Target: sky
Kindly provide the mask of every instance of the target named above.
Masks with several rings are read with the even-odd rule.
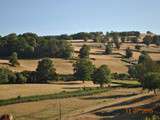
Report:
[[[39,35],[49,35],[66,34],[70,34],[80,32],[88,32],[101,31],[105,32],[110,31],[139,31],[143,32],[147,31],[151,31],[159,34],[160,32],[160,0],[0,0],[0,35],[4,36],[10,33],[15,33],[19,34],[27,32],[31,32],[36,33]]]

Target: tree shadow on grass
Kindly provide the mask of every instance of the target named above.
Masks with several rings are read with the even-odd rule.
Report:
[[[86,113],[90,113],[93,112],[93,113],[101,110],[113,107],[117,107],[122,106],[134,104],[134,103],[139,102],[144,100],[149,99],[153,97],[154,97],[154,95],[150,95],[148,96],[144,96],[137,98],[132,99],[127,101],[122,102],[111,105],[107,106],[109,105],[103,107],[92,110]]]
[[[95,52],[91,52],[90,55],[106,55],[101,51],[97,51]]]
[[[112,105],[106,107],[106,108],[113,107],[123,106],[133,104],[144,100],[152,98],[154,95],[149,95],[151,96],[144,96],[137,98],[135,98],[131,100],[126,101]]]
[[[122,95],[118,95],[106,96],[95,96],[82,98],[82,99],[89,100],[103,99],[109,99],[113,98],[117,99],[118,98],[129,97],[137,95],[138,94],[133,93],[133,94]]]
[[[138,88],[142,86],[139,84],[135,84],[123,83],[119,83],[118,81],[116,82],[112,82],[113,84],[117,84],[121,86],[121,87],[130,88]]]
[[[58,83],[53,83],[51,84],[60,85],[79,85],[83,83],[81,83],[69,82],[64,82],[60,83],[56,82]]]
[[[123,109],[120,109],[112,111],[101,111],[93,113],[95,114],[95,115],[103,117],[103,118],[99,120],[145,120],[146,115],[147,116],[151,116],[154,114],[152,113],[136,113],[132,114],[134,113],[130,114],[126,113],[126,109],[122,108]],[[138,108],[150,109],[151,108],[153,109],[156,105],[156,104],[160,103],[160,100],[154,102],[152,102],[148,104],[138,106]],[[129,109],[133,109],[136,107],[131,107],[133,108],[127,108]],[[112,116],[112,118],[109,117]]]
[[[12,66],[10,63],[0,63],[1,65]]]
[[[63,89],[80,89],[82,87],[63,87]]]

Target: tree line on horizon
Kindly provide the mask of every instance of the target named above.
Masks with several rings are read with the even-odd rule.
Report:
[[[68,40],[74,40],[81,39],[86,41],[90,39],[91,39],[95,42],[107,43],[111,42],[115,44],[116,48],[119,49],[121,44],[122,43],[128,41],[135,43],[139,43],[139,38],[141,34],[140,32],[136,31],[132,31],[128,32],[108,32],[105,34],[102,32],[82,32],[70,35],[49,36],[38,36],[37,34],[33,33],[27,33],[16,35],[18,34],[12,33],[11,34],[1,37],[0,38],[0,57],[6,57],[11,56],[12,53],[15,52],[17,53],[19,58],[37,58],[50,57],[57,58],[55,57],[68,59],[72,57],[74,51],[72,47],[72,46]],[[158,35],[153,35],[153,33],[149,32],[148,31],[146,35],[143,39],[143,43],[147,45],[148,46],[151,44],[155,44],[159,46],[160,44],[160,36]],[[108,49],[112,46],[109,44]],[[138,44],[136,47],[139,48]]]
[[[68,59],[72,57],[73,51],[72,44],[71,46],[70,42],[64,40],[48,39],[44,37],[41,37],[33,33],[25,33],[21,35],[17,35],[14,33],[13,33],[6,36],[0,38],[0,57],[7,57],[11,56],[11,54],[15,52],[17,53],[19,58],[37,58],[50,57],[54,58],[56,57]]]

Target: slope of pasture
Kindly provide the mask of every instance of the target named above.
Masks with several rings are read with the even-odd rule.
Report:
[[[147,46],[143,44],[139,44],[139,45],[143,46],[141,47],[141,51],[145,51],[148,52],[151,57],[154,61],[159,61],[160,59],[160,47],[152,44],[151,45],[147,47]],[[118,51],[116,51],[123,55],[125,55],[125,49],[128,47],[132,49],[133,50],[135,50],[133,53],[133,57],[135,60],[139,60],[138,59],[141,53],[137,51],[137,53],[135,48],[135,46],[138,44],[133,43],[123,43],[121,46],[120,50]]]
[[[105,49],[104,44],[100,43],[92,43],[78,42],[76,43],[72,43],[73,46],[75,51],[74,56],[77,57],[78,55],[79,49],[85,44],[90,45],[91,47],[91,53],[90,57],[93,58],[94,58],[94,62],[97,67],[103,64],[107,64],[111,69],[114,72],[127,72],[127,67],[125,67],[129,64],[127,64],[122,61],[121,60],[122,55],[125,55],[125,50],[128,46],[129,47],[134,50],[135,50],[135,45],[137,44],[131,43],[125,43],[121,44],[121,46],[120,50],[113,49],[113,55],[103,55]],[[23,60],[19,60],[21,66],[15,67],[11,67],[8,62],[8,60],[0,60],[0,67],[6,67],[14,71],[22,71],[26,70],[33,71],[37,68],[37,66],[39,59],[25,59]],[[53,58],[53,60],[57,73],[64,74],[71,74],[73,73],[72,60],[67,60],[55,58]],[[148,47],[147,47],[143,44],[139,44],[142,46],[142,50],[148,51],[153,60],[159,61],[160,59],[160,47],[154,46],[156,45],[151,45]],[[140,53],[135,51],[133,53],[133,58],[136,60],[138,60]]]
[[[61,104],[62,118],[62,119],[69,120],[99,120],[103,118],[112,117],[113,119],[114,120],[114,117],[119,117],[120,119],[121,112],[116,112],[116,114],[109,114],[112,116],[107,116],[108,114],[106,113],[131,107],[136,107],[149,104],[160,100],[160,96],[153,96],[153,94],[143,93],[141,93],[141,88],[116,88],[114,89],[109,91],[105,93],[103,93],[96,95],[81,97],[74,98],[70,98],[58,100],[48,100],[36,102],[24,103],[17,104],[4,106],[0,107],[0,113],[9,113],[13,114],[16,119],[17,120],[27,120],[25,119],[34,120],[42,120],[46,119],[47,120],[55,120],[59,118],[59,104]],[[130,117],[126,116],[125,116],[125,120],[126,120]]]
[[[106,55],[108,56],[104,55],[90,55],[91,58],[94,58],[93,62],[96,66],[97,67],[101,66],[103,64],[109,65],[108,66],[111,70],[112,72],[125,73],[128,71],[128,67],[127,66],[128,64],[122,61],[121,60],[121,55],[117,54],[113,55]]]
[[[122,56],[119,52],[115,51],[114,50],[112,55],[104,55],[103,52],[104,54],[104,49],[102,48],[92,48],[90,52],[90,57],[92,60],[92,61],[96,66],[97,67],[102,66],[100,65],[104,64],[108,65],[112,72],[124,73],[128,71],[128,67],[127,66],[128,64],[122,61],[121,60]],[[74,46],[76,47],[74,48],[76,52],[75,54],[76,58],[78,56],[78,52],[81,47]]]
[[[9,105],[0,107],[0,113],[10,113],[14,115],[16,119],[17,120],[27,120],[25,119],[33,120],[42,119],[53,120],[58,118],[59,114],[59,102],[61,103],[62,109],[62,118],[65,119],[72,117],[74,115],[82,113],[95,107],[101,105],[105,105],[109,103],[117,101],[120,99],[122,99],[135,96],[140,93],[140,89],[130,88],[129,90],[127,89],[116,89],[109,91],[108,92],[96,95],[81,97],[74,98],[70,98],[58,100],[48,100],[36,102],[24,103]]]
[[[10,66],[8,62],[8,60],[0,60],[0,67],[5,67],[10,69],[14,71],[20,71],[18,72],[26,70],[31,71],[32,71],[36,70],[38,63],[39,60],[38,59],[36,60],[32,59],[34,60],[28,59],[20,59],[19,62],[20,62],[20,66],[14,67]],[[56,68],[56,72],[60,74],[72,74],[73,72],[72,61],[68,60],[61,59],[55,58],[51,59],[53,60],[54,66]]]
[[[86,87],[95,87],[98,85],[94,85],[91,81],[86,81],[83,85],[82,81],[71,81],[69,82],[57,82],[50,84],[12,84],[4,85],[0,85],[0,99],[3,99],[14,98],[18,96],[29,96],[36,95],[51,94],[58,93],[62,91],[71,91],[76,90],[80,88],[85,86]]]

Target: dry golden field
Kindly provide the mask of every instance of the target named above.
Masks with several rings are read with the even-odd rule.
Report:
[[[39,60],[35,60],[25,59],[21,60],[20,58],[19,63],[20,61],[20,66],[14,67],[13,67],[9,65],[8,60],[0,60],[0,67],[6,67],[14,71],[20,71],[18,72],[23,71],[25,70],[32,71],[36,70],[38,63]],[[73,72],[72,61],[68,60],[66,60],[55,58],[56,59],[52,59],[54,64],[55,69],[56,67],[56,72],[62,74],[72,74]]]
[[[86,81],[83,85],[82,81],[71,81],[69,82],[57,82],[50,84],[12,84],[4,85],[0,85],[0,99],[3,99],[14,98],[18,96],[27,96],[38,95],[51,94],[58,93],[62,91],[71,91],[76,90],[80,88],[85,86],[86,87],[97,87],[97,85],[95,85],[90,81]]]
[[[95,65],[98,67],[103,64],[105,64],[109,66],[112,72],[117,72],[122,73],[127,72],[128,68],[127,67],[128,64],[122,61],[121,62],[122,55],[125,55],[125,50],[128,46],[129,47],[134,50],[136,49],[134,48],[136,44],[130,43],[123,43],[121,46],[120,50],[118,50],[114,49],[113,54],[114,55],[103,55],[104,51],[105,51],[104,46],[103,44],[99,43],[86,43],[80,42],[82,43],[72,43],[75,51],[74,56],[77,57],[78,55],[79,49],[83,46],[81,45],[85,44],[89,45],[94,48],[91,48],[90,57]],[[32,60],[28,59],[27,60],[25,59],[21,60],[21,58],[19,61],[21,65],[17,67],[11,67],[8,62],[8,60],[0,60],[0,67],[6,67],[14,71],[23,71],[25,70],[32,71],[36,70],[39,59]],[[72,63],[75,61],[71,60],[67,60],[55,58],[52,58],[53,62],[56,69],[57,73],[64,74],[73,74],[73,68]],[[148,47],[142,44],[142,50],[145,50],[149,51],[149,55],[151,56],[153,60],[160,60],[160,47],[155,47],[157,46],[152,45]],[[141,52],[133,52],[133,58],[136,60],[138,60],[140,53]],[[99,46],[102,46],[100,49]]]
[[[107,116],[107,112],[110,112],[116,110],[120,110],[131,107],[135,107],[149,104],[153,102],[156,102],[160,100],[159,96],[153,96],[153,94],[152,93],[148,94],[144,93],[142,95],[140,88],[121,88],[116,89],[112,90],[111,90],[105,93],[100,94],[96,95],[81,97],[74,98],[70,98],[58,100],[48,100],[36,102],[24,103],[17,104],[4,106],[0,107],[0,113],[8,113],[13,114],[16,119],[17,120],[55,120],[59,118],[59,104],[61,104],[62,118],[62,119],[67,120],[90,120],[94,119],[96,120],[100,120],[100,118],[108,117],[112,116]],[[102,116],[98,114],[100,112],[106,112],[106,116]],[[118,117],[119,116],[113,114],[112,117]],[[125,113],[126,117],[128,116]]]
[[[129,115],[124,116],[118,115],[113,111],[117,110],[120,111],[123,109],[131,107],[135,107],[150,104],[159,101],[160,103],[160,96],[153,96],[153,93],[147,94],[149,93],[142,93],[141,88],[115,88],[104,93],[96,95],[82,97],[70,98],[58,100],[47,100],[35,102],[15,104],[11,105],[3,106],[0,107],[0,114],[5,113],[9,113],[13,114],[16,120],[55,120],[59,118],[59,103],[61,103],[62,111],[62,119],[67,120],[99,120],[103,118],[113,118],[113,120],[117,120],[122,119],[127,120]],[[81,81],[71,82],[57,82],[50,84],[26,84],[20,85],[16,84],[10,85],[0,85],[0,99],[14,98],[18,96],[28,96],[35,95],[50,94],[57,93],[63,91],[71,91],[76,90],[82,87],[98,87],[91,82],[86,82],[83,85]],[[121,61],[122,55],[125,55],[125,48],[129,47],[134,50],[135,50],[134,46],[137,44],[126,43],[122,44],[120,51],[115,49],[114,50],[112,55],[105,55],[103,54],[105,50],[102,43],[86,43],[80,42],[82,43],[72,43],[74,48],[75,52],[74,56],[77,57],[79,50],[83,44],[87,44],[93,46],[90,53],[90,57],[93,63],[98,67],[103,64],[108,65],[112,72],[124,73],[128,71],[127,67],[128,63]],[[20,60],[19,61],[21,65],[18,67],[12,67],[9,65],[8,60],[0,60],[0,67],[6,67],[14,71],[22,71],[27,70],[32,71],[36,70],[37,65],[39,60]],[[72,66],[73,60],[67,60],[54,58],[52,59],[57,72],[61,74],[73,74],[73,68]],[[152,45],[149,47],[145,47],[143,44],[142,50],[147,50],[151,56],[153,60],[160,60],[160,48],[156,47]],[[133,52],[133,58],[137,60],[141,52]],[[122,83],[138,84],[135,81],[118,81]],[[113,116],[107,116],[110,112]],[[113,87],[117,84],[112,84]],[[101,48],[98,46],[102,46]],[[102,116],[102,112],[104,115]]]

